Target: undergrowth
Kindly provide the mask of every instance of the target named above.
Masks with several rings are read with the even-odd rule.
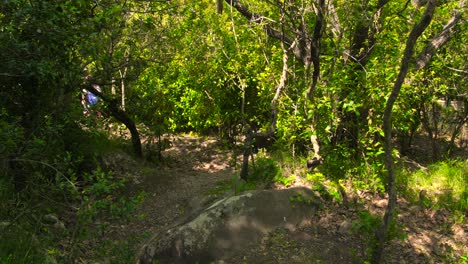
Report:
[[[28,150],[19,154],[13,152],[13,147],[0,154],[2,172],[0,177],[0,264],[25,263],[71,263],[85,255],[91,255],[94,249],[86,246],[87,241],[101,241],[110,220],[126,221],[144,197],[144,193],[131,197],[125,197],[122,192],[126,185],[126,179],[115,175],[110,171],[105,171],[99,168],[99,157],[105,153],[119,147],[119,143],[109,140],[103,132],[95,130],[69,130],[65,127],[51,125],[30,141],[22,142],[14,134],[7,134],[8,130],[1,130],[1,135],[13,146],[21,144]],[[69,131],[66,139],[56,137],[53,142],[51,140],[58,131]],[[104,243],[99,248],[109,246],[108,251],[117,246]],[[6,158],[8,154],[15,154],[17,158]],[[67,146],[68,151],[63,151],[62,146]],[[125,245],[116,245],[124,249]]]
[[[414,202],[418,202],[425,207],[436,208],[446,208],[455,211],[461,212],[466,214],[468,211],[468,189],[465,187],[468,186],[468,161],[456,160],[449,160],[447,161],[441,161],[431,165],[427,168],[422,168],[415,171],[401,170],[397,179],[402,194]]]

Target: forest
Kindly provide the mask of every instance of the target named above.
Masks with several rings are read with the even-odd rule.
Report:
[[[461,263],[468,262],[468,63],[468,29],[466,0],[197,0],[2,0],[0,8],[0,263]],[[291,230],[275,226],[246,248],[228,248],[229,253],[191,253],[186,238],[184,252],[174,241],[177,253],[146,256],[150,241],[162,244],[170,230],[181,230],[209,209],[227,198],[283,193],[292,209],[317,207],[306,225]],[[293,191],[304,187],[314,198]]]

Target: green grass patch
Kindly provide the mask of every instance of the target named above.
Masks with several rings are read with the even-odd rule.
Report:
[[[368,239],[374,239],[375,231],[381,225],[382,221],[381,216],[371,214],[370,211],[362,210],[357,212],[359,218],[353,221],[351,230],[356,234],[362,234],[368,237]],[[395,239],[405,240],[408,237],[404,231],[405,226],[396,221],[391,221],[387,233],[387,240],[389,241]]]
[[[26,225],[22,224],[20,225],[16,224],[5,228],[0,227],[2,239],[0,239],[0,264],[43,263],[45,262],[45,255],[41,251],[44,246],[43,241],[39,241],[37,236],[33,233],[35,232],[25,229]]]
[[[249,176],[249,180],[254,181],[272,181],[276,178],[282,176],[280,168],[277,165],[276,161],[271,158],[264,156],[258,156],[256,160],[251,164],[251,172]]]
[[[426,207],[442,207],[457,211],[468,212],[468,191],[466,187],[468,184],[468,161],[449,160],[440,162],[430,165],[427,169],[423,169],[413,172],[402,172],[398,178],[400,178],[399,182],[406,195],[414,201],[420,200]],[[419,195],[422,191],[423,195]]]
[[[230,180],[222,181],[216,183],[215,187],[214,187],[208,191],[208,195],[213,196],[211,197],[217,198],[222,196],[226,193],[233,191],[234,191],[235,195],[246,191],[253,190],[257,189],[257,184],[259,183],[254,181],[248,182],[246,182],[242,180],[238,179],[238,175],[234,174],[231,178]]]
[[[339,180],[332,181],[327,179],[323,174],[319,172],[313,173],[307,173],[306,178],[312,185],[312,190],[319,192],[324,198],[331,199],[339,203],[343,201],[343,198],[340,192],[340,188],[343,188]]]

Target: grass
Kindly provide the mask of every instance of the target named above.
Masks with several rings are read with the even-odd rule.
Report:
[[[312,190],[319,192],[321,196],[328,199],[332,199],[337,202],[340,203],[344,200],[340,192],[340,188],[344,188],[340,180],[330,180],[325,177],[325,175],[319,172],[315,172],[313,173],[307,173],[305,178],[312,186]]]
[[[428,207],[442,207],[457,211],[468,212],[468,191],[466,187],[468,184],[468,161],[452,160],[439,162],[431,165],[426,169],[422,169],[412,172],[403,171],[400,176],[400,184],[403,184],[404,193],[414,201],[418,200],[424,205]]]
[[[40,263],[44,261],[44,254],[39,253],[39,245],[41,242],[37,241],[37,237],[31,232],[23,229],[17,226],[13,226],[5,230],[0,230],[2,235],[2,239],[0,239],[0,263],[3,264],[26,263]]]

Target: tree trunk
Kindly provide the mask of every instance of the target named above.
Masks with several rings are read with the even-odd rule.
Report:
[[[222,14],[223,12],[223,0],[217,0],[217,10],[218,14]]]
[[[246,138],[244,142],[243,159],[242,165],[241,167],[240,178],[247,181],[248,177],[248,166],[249,158],[252,154],[252,148],[256,149],[270,146],[274,141],[274,135],[276,131],[276,127],[278,112],[277,107],[280,96],[286,85],[287,78],[288,74],[288,68],[289,50],[294,48],[295,44],[293,44],[286,50],[284,42],[282,40],[281,45],[283,52],[283,67],[281,77],[274,96],[271,103],[271,118],[270,125],[268,129],[267,133],[258,133],[251,128],[248,128]],[[244,106],[245,94],[243,91],[243,100],[242,106]],[[244,110],[242,107],[242,112],[244,115]]]
[[[374,8],[370,5],[361,10],[365,15],[356,23],[355,28],[352,34],[352,41],[349,50],[344,52],[345,60],[347,64],[347,75],[351,77],[350,82],[344,86],[338,97],[339,102],[353,101],[362,104],[356,111],[351,111],[345,108],[342,104],[338,106],[339,123],[335,134],[332,139],[332,145],[343,145],[350,149],[356,150],[356,155],[359,147],[360,135],[362,131],[367,131],[368,124],[367,119],[370,107],[367,99],[369,96],[365,83],[367,73],[366,68],[367,63],[372,56],[377,39],[376,36],[380,31],[383,24],[382,10],[389,1],[387,0],[380,0]],[[367,5],[370,1],[366,1]]]
[[[120,69],[119,71],[121,79],[121,108],[124,112],[125,110],[125,78],[127,74],[128,67],[125,67],[123,73]]]
[[[247,181],[248,181],[249,170],[248,165],[250,156],[252,152],[251,146],[252,136],[250,129],[247,133],[246,140],[245,138],[243,149],[243,161],[241,166],[240,177],[242,180]]]
[[[387,100],[383,118],[383,129],[385,137],[385,158],[388,175],[388,184],[387,188],[388,198],[388,203],[382,223],[375,233],[376,241],[376,245],[373,253],[371,262],[376,264],[381,262],[382,255],[389,225],[392,220],[397,201],[397,195],[395,185],[395,178],[394,165],[392,153],[392,134],[392,110],[395,102],[398,97],[401,87],[408,72],[414,48],[419,37],[430,23],[436,6],[436,0],[429,0],[425,11],[421,20],[412,30],[408,38],[401,65],[399,74],[394,84],[391,94]]]
[[[106,105],[110,115],[117,119],[119,121],[126,125],[129,130],[131,134],[131,138],[134,151],[135,155],[140,158],[143,158],[143,154],[141,142],[140,138],[139,133],[134,122],[118,105],[117,101],[107,98],[104,94],[100,92],[91,85],[86,85],[85,89],[91,92],[100,98],[104,101]]]

